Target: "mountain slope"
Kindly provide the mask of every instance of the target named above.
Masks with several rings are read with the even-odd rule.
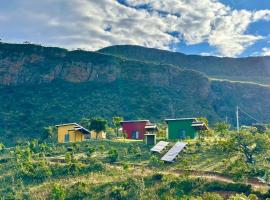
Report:
[[[1,128],[0,139],[7,144],[13,144],[17,141],[32,138],[41,138],[43,133],[43,127],[60,123],[78,121],[83,117],[89,117],[100,116],[110,118],[115,115],[122,116],[126,119],[148,118],[162,123],[164,118],[171,117],[191,117],[204,116],[210,119],[210,123],[229,117],[230,122],[234,122],[235,105],[239,105],[257,118],[266,121],[270,121],[270,104],[268,100],[270,96],[270,88],[252,84],[235,83],[216,81],[211,81],[199,72],[183,69],[170,65],[150,63],[125,59],[97,52],[72,51],[56,48],[49,48],[32,45],[2,44],[0,46],[0,104],[0,124]],[[252,123],[249,119],[241,118],[241,123]]]
[[[259,83],[266,84],[270,85],[270,57],[258,57],[236,58],[224,58],[209,56],[187,55],[180,53],[171,52],[162,50],[129,45],[120,45],[116,46],[109,47],[99,50],[99,52],[117,56],[124,58],[136,60],[146,61],[155,63],[170,64],[184,68],[191,69],[205,73],[209,77],[219,78],[240,81],[247,81]]]

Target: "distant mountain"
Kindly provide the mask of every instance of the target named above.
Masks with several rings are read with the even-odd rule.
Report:
[[[264,84],[270,84],[270,57],[258,57],[236,58],[218,57],[208,56],[190,55],[186,55],[181,53],[173,52],[150,48],[143,47],[139,46],[125,45],[121,45],[117,46],[113,46],[109,47],[99,50],[99,52],[103,53],[117,56],[123,58],[151,62],[161,64],[170,64],[184,68],[199,71],[205,73],[209,77],[221,79],[225,79],[237,81],[246,81]]]
[[[99,52],[73,51],[57,48],[50,48],[27,44],[10,44],[0,43],[0,125],[1,129],[0,139],[7,144],[13,144],[17,141],[32,138],[43,138],[43,127],[60,123],[77,122],[83,117],[90,117],[99,116],[109,118],[116,115],[131,119],[148,118],[154,121],[162,122],[164,118],[203,116],[207,117],[211,123],[222,120],[227,116],[230,122],[234,123],[235,106],[238,105],[260,120],[270,121],[270,88],[255,84],[237,83],[225,81],[211,81],[203,74],[195,70],[185,69],[169,64],[162,64],[114,56]],[[240,123],[252,123],[253,121],[243,116]]]

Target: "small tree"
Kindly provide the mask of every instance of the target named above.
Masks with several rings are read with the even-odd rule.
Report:
[[[91,121],[90,126],[90,130],[94,130],[96,133],[96,139],[98,138],[98,134],[102,131],[105,131],[107,127],[108,122],[106,122],[108,121],[102,118],[92,118]]]
[[[117,132],[117,138],[119,135],[119,128],[121,127],[120,122],[124,120],[123,119],[122,117],[114,116],[112,122],[113,120],[113,126],[115,130],[116,134]]]
[[[230,125],[225,122],[218,122],[214,125],[214,129],[219,135],[220,133],[220,136],[224,137],[228,132],[230,128]]]
[[[66,196],[66,193],[64,188],[59,184],[55,184],[52,189],[51,191],[50,198],[50,199],[55,200],[64,200]]]
[[[128,136],[128,134],[124,132],[123,133],[123,134],[124,142]]]
[[[232,145],[236,151],[238,151],[244,155],[246,159],[246,162],[251,164],[255,162],[255,156],[258,156],[265,152],[266,152],[270,149],[269,144],[270,146],[270,141],[269,137],[265,134],[253,134],[247,131],[241,131],[238,133],[234,133],[234,134],[230,140],[230,142],[234,144],[235,145]]]
[[[81,123],[79,124],[86,128],[89,128],[90,130],[91,120],[92,119],[86,118],[82,118],[79,123]]]
[[[5,149],[5,145],[2,143],[0,143],[0,152],[3,152]]]
[[[44,127],[44,131],[45,137],[44,135],[45,139],[47,139],[53,142],[56,141],[57,134],[57,130],[55,126],[46,126],[48,127]]]
[[[113,163],[117,161],[119,156],[118,151],[115,149],[110,149],[109,153],[108,151],[108,156],[109,162]]]
[[[204,122],[207,127],[209,124],[208,119],[204,117],[200,117],[196,119],[199,120],[197,121]]]

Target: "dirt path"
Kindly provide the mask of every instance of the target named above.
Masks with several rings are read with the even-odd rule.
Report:
[[[212,180],[220,181],[230,183],[235,183],[232,178],[232,177],[227,176],[220,173],[214,172],[203,171],[191,170],[170,170],[167,172],[164,173],[182,174],[186,174],[187,173],[195,177],[202,177],[207,179]],[[253,178],[242,182],[245,184],[248,184],[252,186],[254,189],[258,189],[260,188],[268,190],[270,187],[265,183],[259,181],[258,179]]]
[[[190,176],[197,177],[205,178],[209,180],[218,181],[229,183],[236,183],[233,179],[232,177],[216,172],[207,171],[189,170],[171,169],[170,169],[166,171],[162,171],[159,173],[168,174],[181,175],[185,174],[189,174]],[[257,179],[256,178],[252,178],[247,180],[242,182],[242,183],[246,184],[251,185],[253,189],[260,189],[269,190],[270,188],[270,187],[268,184],[261,182]],[[140,164],[134,164],[133,167],[135,168],[139,168],[143,166]],[[147,170],[152,171],[152,170],[148,168],[145,166]]]

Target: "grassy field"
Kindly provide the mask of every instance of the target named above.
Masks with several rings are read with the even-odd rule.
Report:
[[[218,194],[226,199],[231,195],[244,192],[247,196],[254,192],[257,196],[264,198],[267,194],[268,186],[259,182],[255,179],[244,178],[240,182],[234,179],[232,171],[227,170],[233,162],[240,159],[239,155],[233,154],[230,155],[218,148],[218,141],[212,140],[196,140],[187,140],[188,144],[186,149],[181,152],[175,163],[164,163],[160,161],[162,155],[150,153],[150,146],[145,145],[143,141],[125,140],[91,140],[79,143],[61,144],[47,145],[45,149],[41,144],[28,144],[28,146],[14,148],[6,150],[1,153],[0,176],[0,193],[3,199],[96,199],[189,199],[192,198],[198,199],[208,199],[207,195],[213,195]],[[117,158],[114,157],[116,151]],[[34,166],[33,171],[30,166]]]

